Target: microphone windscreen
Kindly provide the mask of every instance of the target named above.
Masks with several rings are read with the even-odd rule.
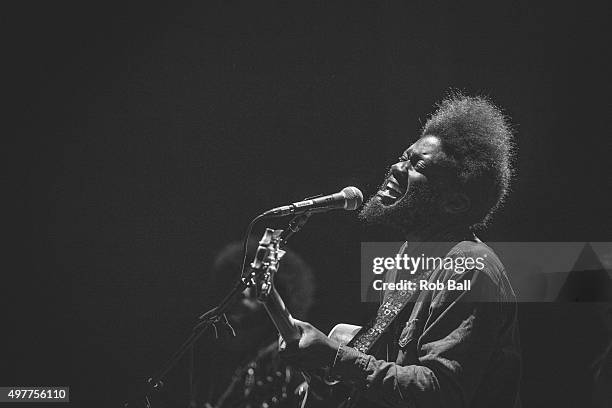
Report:
[[[353,186],[343,188],[342,192],[346,198],[346,204],[345,209],[350,211],[357,209],[363,202],[363,195],[361,191],[357,188]]]

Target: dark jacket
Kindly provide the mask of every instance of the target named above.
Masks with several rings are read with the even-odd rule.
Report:
[[[445,255],[450,258],[468,257],[484,259],[484,269],[473,268],[460,274],[448,269],[435,269],[428,278],[429,282],[444,282],[443,290],[424,290],[417,293],[413,306],[409,304],[377,343],[372,354],[365,354],[346,346],[339,348],[333,372],[345,380],[356,381],[363,390],[364,406],[449,408],[458,407],[493,407],[502,408],[519,406],[518,392],[521,366],[518,336],[517,311],[516,299],[502,264],[491,248],[477,240],[460,242]],[[471,281],[470,290],[448,290],[447,282],[451,279],[460,282]]]

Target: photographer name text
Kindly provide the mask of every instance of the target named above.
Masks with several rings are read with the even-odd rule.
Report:
[[[385,282],[379,279],[372,282],[373,289],[377,291],[404,291],[427,290],[435,290],[442,291],[440,290],[457,291],[470,291],[471,280],[467,280],[463,281],[449,280],[445,282],[439,281],[434,281],[432,282],[424,279],[416,281],[402,280],[398,282]]]

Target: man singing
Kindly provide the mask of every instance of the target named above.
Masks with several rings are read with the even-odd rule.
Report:
[[[378,192],[367,201],[359,216],[367,223],[377,223],[400,229],[408,240],[402,251],[409,254],[411,249],[432,242],[451,243],[445,250],[446,258],[479,258],[484,260],[481,268],[473,267],[459,274],[451,269],[437,268],[422,276],[430,282],[469,281],[464,290],[419,290],[403,295],[412,297],[407,301],[396,294],[387,293],[372,327],[381,329],[358,334],[357,340],[344,344],[328,337],[309,323],[297,321],[303,333],[298,344],[288,348],[281,344],[284,356],[293,363],[308,368],[330,367],[332,377],[342,382],[355,384],[360,393],[360,406],[414,407],[519,407],[518,387],[521,367],[516,316],[516,300],[503,266],[493,251],[472,234],[475,229],[484,227],[507,195],[511,175],[512,133],[505,115],[484,97],[469,97],[455,93],[443,101],[426,123],[418,139],[404,151],[388,173]],[[403,305],[397,314],[388,306],[394,303]],[[393,274],[386,280],[399,278]]]

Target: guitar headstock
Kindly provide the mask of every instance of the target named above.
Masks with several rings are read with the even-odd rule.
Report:
[[[267,228],[261,239],[254,259],[251,265],[251,274],[250,278],[256,290],[257,298],[261,301],[265,301],[271,293],[274,281],[274,277],[279,267],[280,260],[286,252],[280,248],[281,242],[281,235],[284,230],[275,230]]]

